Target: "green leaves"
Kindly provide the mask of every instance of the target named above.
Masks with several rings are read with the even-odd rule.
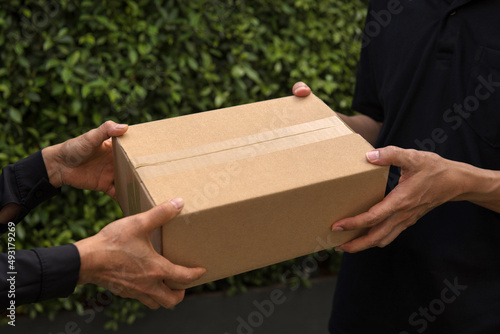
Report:
[[[80,58],[80,51],[78,50],[76,50],[69,56],[67,62],[69,66],[74,67],[79,60]]]
[[[8,113],[10,120],[16,123],[21,124],[22,122],[22,116],[19,110],[18,110],[14,108],[9,108]]]
[[[92,18],[103,25],[101,26],[103,26],[112,31],[114,31],[118,30],[118,28],[110,19],[110,17],[100,16],[95,16]]]
[[[61,77],[64,82],[64,83],[68,83],[70,80],[72,78],[73,74],[69,68],[65,67],[66,68],[63,68],[61,73]]]
[[[84,99],[89,95],[91,88],[92,87],[88,84],[84,85],[83,85],[81,89],[81,94],[83,99]]]
[[[131,63],[131,64],[135,64],[136,63],[138,59],[138,55],[134,48],[133,47],[129,47],[128,50],[128,56]]]

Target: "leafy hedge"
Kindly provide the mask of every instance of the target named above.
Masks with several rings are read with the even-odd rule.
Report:
[[[108,119],[131,124],[289,95],[293,83],[299,80],[307,81],[317,95],[338,111],[349,112],[360,43],[361,28],[365,17],[366,0],[251,0],[192,0],[94,0],[5,0],[0,9],[0,166],[12,163],[42,148],[81,134]],[[31,213],[17,229],[17,249],[47,247],[69,243],[94,234],[108,223],[121,217],[121,211],[111,199],[101,194],[73,189],[63,189],[62,195],[45,203]],[[197,289],[227,289],[229,294],[243,290],[249,285],[265,285],[282,281],[283,273],[290,271],[303,282],[307,282],[307,270],[301,267],[298,259],[220,281]],[[76,288],[76,293],[69,298],[18,307],[18,313],[25,313],[33,317],[44,312],[53,318],[59,309],[77,310],[81,315],[102,289],[89,285]],[[107,327],[115,328],[120,321],[132,322],[142,308],[137,302],[114,297],[105,312],[111,316]],[[330,256],[327,262],[335,271],[338,256]],[[5,237],[1,237],[0,248],[5,249]]]

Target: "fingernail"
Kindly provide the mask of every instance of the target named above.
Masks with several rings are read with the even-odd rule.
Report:
[[[334,226],[332,229],[332,231],[344,231],[344,228],[341,226]]]
[[[294,93],[295,93],[299,90],[304,89],[308,86],[298,86],[298,88],[297,86],[293,92]]]
[[[179,198],[173,198],[175,199],[170,199],[169,201],[175,208],[179,210],[183,208],[184,204],[183,199]]]
[[[373,150],[373,151],[368,152],[367,151],[366,156],[369,161],[374,161],[378,160],[380,156],[380,152],[377,150]]]
[[[125,124],[117,124],[116,126],[115,124],[115,129],[120,130],[125,128],[128,126]]]

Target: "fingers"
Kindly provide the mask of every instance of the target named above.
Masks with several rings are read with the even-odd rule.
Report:
[[[375,205],[366,212],[353,217],[346,218],[336,222],[332,226],[332,231],[347,231],[361,229],[374,226],[385,220],[387,218],[394,213],[394,206],[391,194],[389,194],[383,201]]]
[[[139,301],[151,309],[158,309],[160,306],[168,309],[173,307],[180,303],[184,298],[185,294],[185,290],[172,290],[166,285],[161,281],[156,287],[154,291],[149,294],[143,294],[137,298]]]
[[[373,247],[384,247],[394,239],[405,227],[399,228],[399,224],[402,217],[399,215],[395,215],[397,202],[398,200],[391,192],[384,200],[371,208],[366,212],[353,217],[346,218],[332,224],[332,231],[349,231],[370,228],[368,233],[336,248],[336,250],[350,252],[356,252]]]
[[[166,285],[162,281],[158,286],[156,293],[153,297],[155,301],[163,307],[168,309],[173,307],[181,302],[184,298],[185,290],[172,290]]]
[[[134,298],[138,300],[147,307],[151,309],[158,309],[160,306],[168,309],[173,307],[181,302],[184,298],[185,290],[172,290],[166,285],[162,282],[159,282],[153,291],[147,293],[143,292],[138,294],[136,293],[127,296],[127,297]]]
[[[134,291],[131,293],[124,293],[118,294],[125,298],[133,298],[138,300],[147,307],[151,309],[157,309],[160,307],[171,308],[180,303],[184,298],[185,290],[172,290],[166,285],[162,282],[159,282],[156,286],[148,291]]]
[[[188,284],[202,277],[205,273],[206,269],[200,267],[194,268],[189,268],[182,266],[173,264],[164,258],[163,259],[165,264],[162,267],[164,271],[164,280],[174,281],[183,284]]]
[[[90,143],[92,147],[96,147],[102,144],[106,140],[111,137],[122,136],[127,130],[129,125],[123,124],[118,124],[112,121],[107,121],[97,128],[89,131],[83,135],[84,139]]]
[[[387,221],[371,228],[368,233],[342,245],[335,248],[338,251],[345,251],[351,253],[362,251],[374,247],[384,247],[388,245],[406,229],[412,223],[409,221],[398,224],[394,226],[391,222]]]
[[[387,239],[387,244],[381,244],[382,240],[385,240],[386,236],[392,235],[392,228],[386,223],[382,223],[371,228],[368,233],[342,245],[336,248],[337,251],[345,251],[351,253],[358,252],[370,248],[379,246],[380,247],[385,246],[397,236],[397,233],[392,240]]]
[[[350,252],[355,252],[372,247],[384,247],[395,239],[400,233],[413,224],[421,217],[438,205],[447,200],[436,199],[436,195],[429,190],[433,182],[427,180],[439,180],[442,176],[442,158],[433,153],[401,148],[393,146],[390,146],[367,152],[366,157],[369,162],[378,165],[391,165],[401,167],[401,177],[397,186],[379,203],[372,207],[369,211],[353,217],[343,219],[334,223],[331,231],[346,231],[370,228],[369,232],[365,235],[338,247],[338,249]]]
[[[105,193],[116,201],[117,200],[116,197],[116,189],[113,183],[105,192]]]
[[[159,260],[158,267],[163,269],[163,277],[159,279],[153,291],[148,292],[149,296],[157,303],[163,307],[170,308],[178,304],[183,300],[185,292],[184,290],[174,290],[168,287],[164,281],[174,281],[183,284],[188,284],[200,278],[206,271],[204,268],[188,268],[181,266],[172,264],[170,261],[158,255]]]
[[[167,308],[171,308],[179,303],[183,300],[185,292],[184,290],[175,290],[170,288],[164,281],[175,281],[176,283],[187,284],[199,279],[206,271],[204,268],[188,268],[181,266],[172,264],[171,262],[157,254],[158,260],[156,268],[161,268],[160,272],[152,274],[155,282],[148,287],[147,285],[136,289],[141,292],[141,296],[137,298],[145,305],[151,308],[157,308],[160,306]]]
[[[146,306],[151,309],[157,309],[160,307],[160,303],[159,303],[151,297],[147,295],[143,295],[137,298],[140,302]]]
[[[398,147],[392,146],[388,146],[383,148],[377,149],[366,153],[366,157],[369,162],[373,164],[385,166],[391,165],[399,167],[411,166],[415,162],[419,160],[418,156],[425,153],[410,149],[403,149]]]
[[[389,233],[379,241],[379,247],[384,247],[386,246],[396,239],[408,226],[408,224],[399,224]]]
[[[155,229],[163,225],[175,217],[182,209],[184,205],[183,200],[179,198],[175,198],[164,202],[146,212],[139,215],[143,219],[145,227],[144,228],[146,233],[150,233]]]
[[[299,82],[295,83],[292,89],[293,94],[298,97],[303,97],[307,96],[311,94],[311,89],[303,82]]]

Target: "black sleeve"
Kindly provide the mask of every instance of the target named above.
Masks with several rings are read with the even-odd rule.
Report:
[[[378,122],[384,122],[384,112],[379,97],[375,79],[374,68],[370,60],[370,51],[372,42],[366,36],[366,27],[364,30],[361,52],[356,81],[354,96],[353,95],[352,109],[372,118],[373,119]],[[374,19],[370,16],[371,9],[371,2],[370,4],[366,21],[367,22]]]
[[[15,224],[22,220],[31,210],[42,202],[50,198],[59,193],[59,190],[55,188],[49,183],[46,168],[43,159],[41,151],[36,153],[11,165],[4,167],[0,178],[0,209],[4,207],[6,204],[13,203],[19,204],[21,207],[20,211],[14,221]],[[7,224],[0,224],[0,234],[6,233],[7,228]],[[7,222],[0,222],[1,223],[9,223]]]
[[[4,311],[14,299],[16,306],[59,297],[66,297],[72,293],[77,283],[80,267],[80,257],[77,248],[72,244],[48,248],[39,248],[31,250],[21,250],[15,251],[15,262],[12,269],[8,261],[8,254],[4,253],[0,253],[0,310]]]
[[[23,304],[59,297],[65,297],[72,293],[77,283],[80,269],[80,257],[77,248],[72,244],[48,248],[39,248],[31,250],[14,250],[14,245],[8,244],[6,253],[0,253],[0,307],[2,311],[14,301],[16,306]],[[30,210],[45,200],[57,194],[59,190],[54,188],[49,182],[45,165],[40,151],[14,164],[3,168],[0,178],[0,208],[9,203],[18,203],[22,208],[13,222],[17,223],[23,219]],[[10,225],[0,222],[0,234],[5,233]],[[3,236],[7,238],[12,235],[8,234]]]

